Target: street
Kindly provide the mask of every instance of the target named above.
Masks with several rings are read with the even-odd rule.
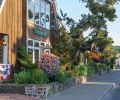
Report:
[[[119,86],[115,86],[115,82],[116,83],[118,84],[120,81],[120,70],[115,70],[117,71],[113,71],[107,74],[105,74],[101,76],[97,76],[90,81],[85,84],[83,84],[73,87],[70,89],[64,91],[60,93],[56,94],[53,96],[48,97],[48,100],[120,100],[119,97],[120,92],[118,91],[120,91],[120,87]]]
[[[120,86],[118,85],[116,85],[111,91],[111,92],[107,94],[103,100],[120,100]]]
[[[104,98],[103,100],[120,100],[120,80],[117,80],[114,87],[113,88]]]

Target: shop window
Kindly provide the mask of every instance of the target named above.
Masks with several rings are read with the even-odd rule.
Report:
[[[50,29],[50,4],[44,0],[28,0],[28,19],[33,22],[37,25],[38,25],[47,29]]]
[[[39,42],[35,42],[35,47],[38,47],[39,49]]]
[[[35,24],[39,25],[40,23],[40,4],[39,0],[35,0]]]
[[[33,22],[34,22],[34,0],[28,0],[28,19]]]
[[[45,28],[45,22],[46,24],[45,15],[46,15],[45,12],[45,1],[43,0],[41,0],[41,26]]]
[[[48,43],[46,43],[46,47],[50,47],[50,44]]]
[[[28,53],[29,59],[32,63],[33,61],[33,49],[29,48],[28,49]]]
[[[42,41],[41,46],[45,46],[45,42],[44,44]]]
[[[28,46],[33,46],[33,40],[28,40]]]
[[[39,60],[39,55],[40,57],[39,53],[39,50],[35,49],[35,62],[38,62]]]
[[[46,2],[46,29],[50,29],[50,4]]]
[[[46,49],[45,51],[46,53],[50,53],[50,49]]]
[[[39,60],[40,56],[41,49],[40,46],[40,41],[35,40],[31,39],[29,39],[28,42],[28,53],[30,61],[34,63],[39,61],[40,59]]]

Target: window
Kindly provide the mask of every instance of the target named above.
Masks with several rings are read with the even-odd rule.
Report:
[[[28,40],[28,44],[29,46],[33,46],[33,40]]]
[[[46,29],[50,29],[50,4],[46,2]]]
[[[39,53],[39,49],[35,49],[35,62],[39,62],[39,55],[40,57]]]
[[[35,47],[38,47],[39,49],[39,42],[35,42]]]
[[[30,61],[34,63],[39,61],[41,49],[39,43],[40,45],[40,42],[36,40],[30,39],[28,41],[28,53]]]
[[[46,47],[50,47],[50,44],[48,43],[46,43]]]
[[[44,44],[42,41],[41,46],[45,46],[45,42]]]
[[[46,53],[50,53],[50,49],[46,49],[45,51]]]
[[[41,0],[35,0],[35,24],[39,25],[40,23],[40,2],[39,1]]]
[[[41,26],[44,27],[45,27],[45,14],[46,16],[45,11],[45,1],[43,0],[41,0]]]
[[[44,42],[31,39],[28,39],[28,44],[27,42],[28,46],[28,53],[30,61],[34,63],[39,61],[40,60],[41,52],[45,51],[44,52],[50,53],[50,43],[48,43]],[[42,51],[42,50],[43,50],[43,51]]]
[[[0,0],[0,7],[1,7],[3,0]]]
[[[37,25],[38,25],[47,29],[50,29],[50,4],[44,0],[28,0],[28,19],[33,22]]]
[[[28,55],[31,62],[33,62],[33,49],[32,48],[28,48]]]
[[[28,0],[28,17],[30,21],[34,22],[34,0]]]

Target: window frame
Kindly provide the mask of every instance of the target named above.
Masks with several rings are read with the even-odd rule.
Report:
[[[39,24],[36,24],[35,21],[35,0],[31,0],[33,1],[33,7],[34,5],[33,10],[34,8],[33,13],[33,21],[29,19],[29,3],[27,3],[28,5],[27,10],[27,14],[28,16],[27,17],[28,21],[34,24],[39,26],[48,30],[50,30],[50,17],[51,19],[50,12],[50,3],[48,1],[44,0],[43,0],[45,5],[44,7],[45,11],[44,10],[45,18],[45,23],[43,24],[46,24],[42,26],[41,23],[41,13],[42,9],[41,11],[42,7],[42,2],[41,4],[42,0],[39,0],[40,3],[38,4],[40,5],[39,10]],[[48,25],[46,25],[48,22],[46,22],[46,12],[49,11],[49,24],[49,28]],[[49,9],[46,8],[46,4],[49,4]],[[29,1],[28,0],[28,2],[29,2]]]

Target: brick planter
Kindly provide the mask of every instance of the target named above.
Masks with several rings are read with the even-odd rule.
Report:
[[[74,79],[76,79],[76,84],[83,84],[87,82],[87,76],[78,76]]]

